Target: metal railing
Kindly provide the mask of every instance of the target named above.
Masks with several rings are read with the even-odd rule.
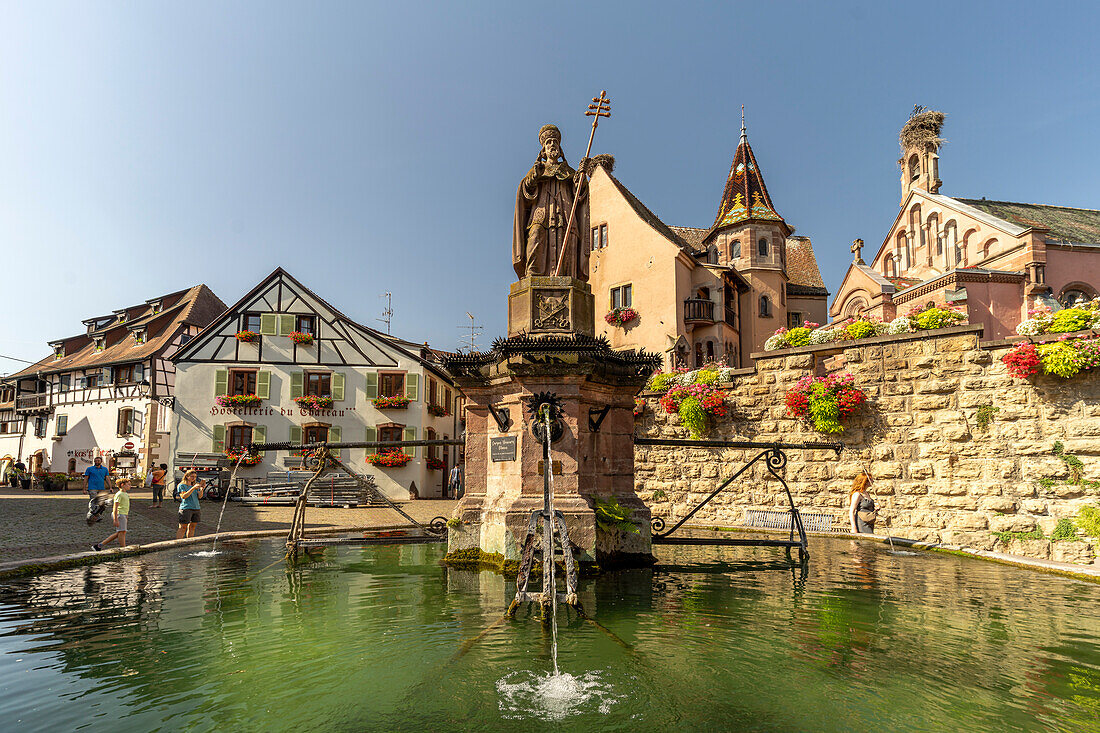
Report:
[[[715,304],[712,300],[689,298],[684,300],[684,318],[685,322],[693,322],[697,321],[714,322],[714,314]]]

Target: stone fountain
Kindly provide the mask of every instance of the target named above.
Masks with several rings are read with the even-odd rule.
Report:
[[[574,556],[580,564],[604,567],[651,564],[650,511],[634,490],[633,401],[660,359],[642,351],[612,351],[605,338],[595,338],[595,301],[588,282],[588,236],[588,211],[585,173],[589,160],[583,159],[578,174],[563,160],[558,129],[550,124],[540,130],[541,153],[518,188],[513,239],[513,263],[519,280],[511,285],[508,301],[508,337],[496,340],[489,351],[453,356],[445,364],[466,396],[466,491],[450,524],[448,557],[469,557],[472,550],[510,560],[518,560],[532,513],[543,508],[545,471],[551,468],[554,478],[554,507],[563,514]],[[558,419],[553,432],[548,467],[531,402],[534,395],[550,395],[556,400]],[[602,528],[596,521],[597,506],[613,502],[627,509],[637,533],[613,526]]]

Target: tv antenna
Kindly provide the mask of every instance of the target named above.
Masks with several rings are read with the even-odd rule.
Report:
[[[387,302],[385,309],[382,312],[382,318],[375,319],[386,324],[386,331],[387,335],[390,335],[391,322],[393,313],[392,306],[392,292],[387,291],[380,296],[386,298]]]
[[[475,318],[470,312],[466,312],[467,317],[471,320],[469,326],[459,326],[460,329],[468,330],[470,332],[463,336],[460,341],[460,350],[464,349],[470,352],[477,352],[477,341],[479,333],[483,330],[482,326],[476,324]]]

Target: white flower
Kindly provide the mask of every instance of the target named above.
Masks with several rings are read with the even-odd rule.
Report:
[[[909,318],[904,316],[895,319],[887,325],[887,333],[892,334],[900,334],[912,332],[915,330],[912,320]]]
[[[1039,318],[1030,318],[1022,321],[1018,325],[1015,330],[1018,335],[1027,336],[1034,336],[1043,333],[1043,325]]]
[[[726,367],[719,369],[719,382],[723,383],[727,383],[732,381],[732,375],[733,369]]]
[[[764,345],[764,349],[768,351],[780,349],[786,345],[786,342],[783,336],[784,335],[776,334],[767,339]]]
[[[815,345],[829,343],[835,340],[834,329],[818,329],[810,333],[809,336],[810,343]]]

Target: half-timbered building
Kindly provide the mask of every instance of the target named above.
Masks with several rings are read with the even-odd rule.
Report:
[[[208,452],[236,454],[254,442],[290,442],[294,443],[445,439],[460,435],[460,396],[446,372],[435,361],[436,352],[387,335],[353,321],[279,267],[176,354],[177,384],[171,455]],[[407,499],[412,489],[422,498],[443,496],[447,474],[457,457],[455,450],[436,447],[404,449],[413,458],[403,465],[376,466],[366,461],[375,449],[343,449],[340,457],[355,468],[374,475],[380,488],[394,499]],[[264,453],[260,464],[240,468],[242,478],[256,477],[300,466],[301,456],[289,451]]]
[[[102,457],[110,468],[124,475],[146,472],[151,465],[166,461],[175,375],[171,356],[225,309],[225,305],[206,285],[199,285],[82,321],[85,329],[77,335],[49,342],[53,354],[5,379],[0,387],[0,434],[5,438],[0,449],[22,458],[32,472],[41,469],[56,472],[82,473],[95,457]]]

